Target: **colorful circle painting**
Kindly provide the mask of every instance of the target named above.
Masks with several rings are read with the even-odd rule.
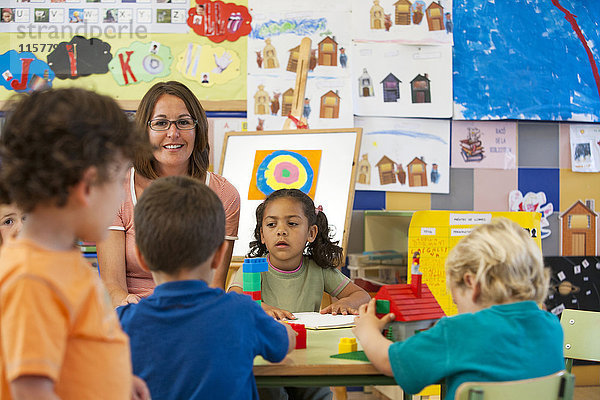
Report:
[[[278,150],[265,157],[258,167],[256,174],[256,184],[258,189],[266,195],[268,195],[277,190],[285,188],[294,188],[302,191],[308,193],[313,183],[314,173],[306,157],[300,154],[290,151]]]

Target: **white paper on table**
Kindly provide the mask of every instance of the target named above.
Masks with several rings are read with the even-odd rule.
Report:
[[[299,312],[292,314],[298,319],[292,320],[287,320],[287,322],[300,324],[304,324],[307,329],[327,329],[351,327],[355,325],[354,320],[356,316],[354,315],[343,315],[321,314],[317,312]]]

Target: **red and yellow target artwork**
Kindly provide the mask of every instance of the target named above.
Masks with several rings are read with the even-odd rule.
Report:
[[[316,190],[316,186],[322,150],[257,150],[255,156],[253,169],[248,194],[248,200],[262,200],[274,191],[285,188],[292,188],[299,189],[313,198]]]

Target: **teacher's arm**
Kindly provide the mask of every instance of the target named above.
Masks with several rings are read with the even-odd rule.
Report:
[[[225,285],[228,273],[233,252],[234,242],[233,240],[225,240],[226,244],[225,254],[224,255],[222,264],[219,267],[215,272],[211,285],[212,287],[217,288],[225,289]]]
[[[100,275],[110,296],[113,307],[116,307],[130,303],[137,303],[139,297],[135,295],[129,295],[127,288],[126,277],[125,248],[125,233],[122,231],[110,230],[108,236],[103,242],[97,243],[97,251]]]

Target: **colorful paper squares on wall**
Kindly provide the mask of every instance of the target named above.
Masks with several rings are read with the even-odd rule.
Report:
[[[248,200],[261,200],[273,192],[280,189],[287,188],[292,188],[299,189],[313,198],[315,193],[322,150],[296,150],[292,151],[282,150],[257,150],[255,156],[254,163],[248,195]]]

